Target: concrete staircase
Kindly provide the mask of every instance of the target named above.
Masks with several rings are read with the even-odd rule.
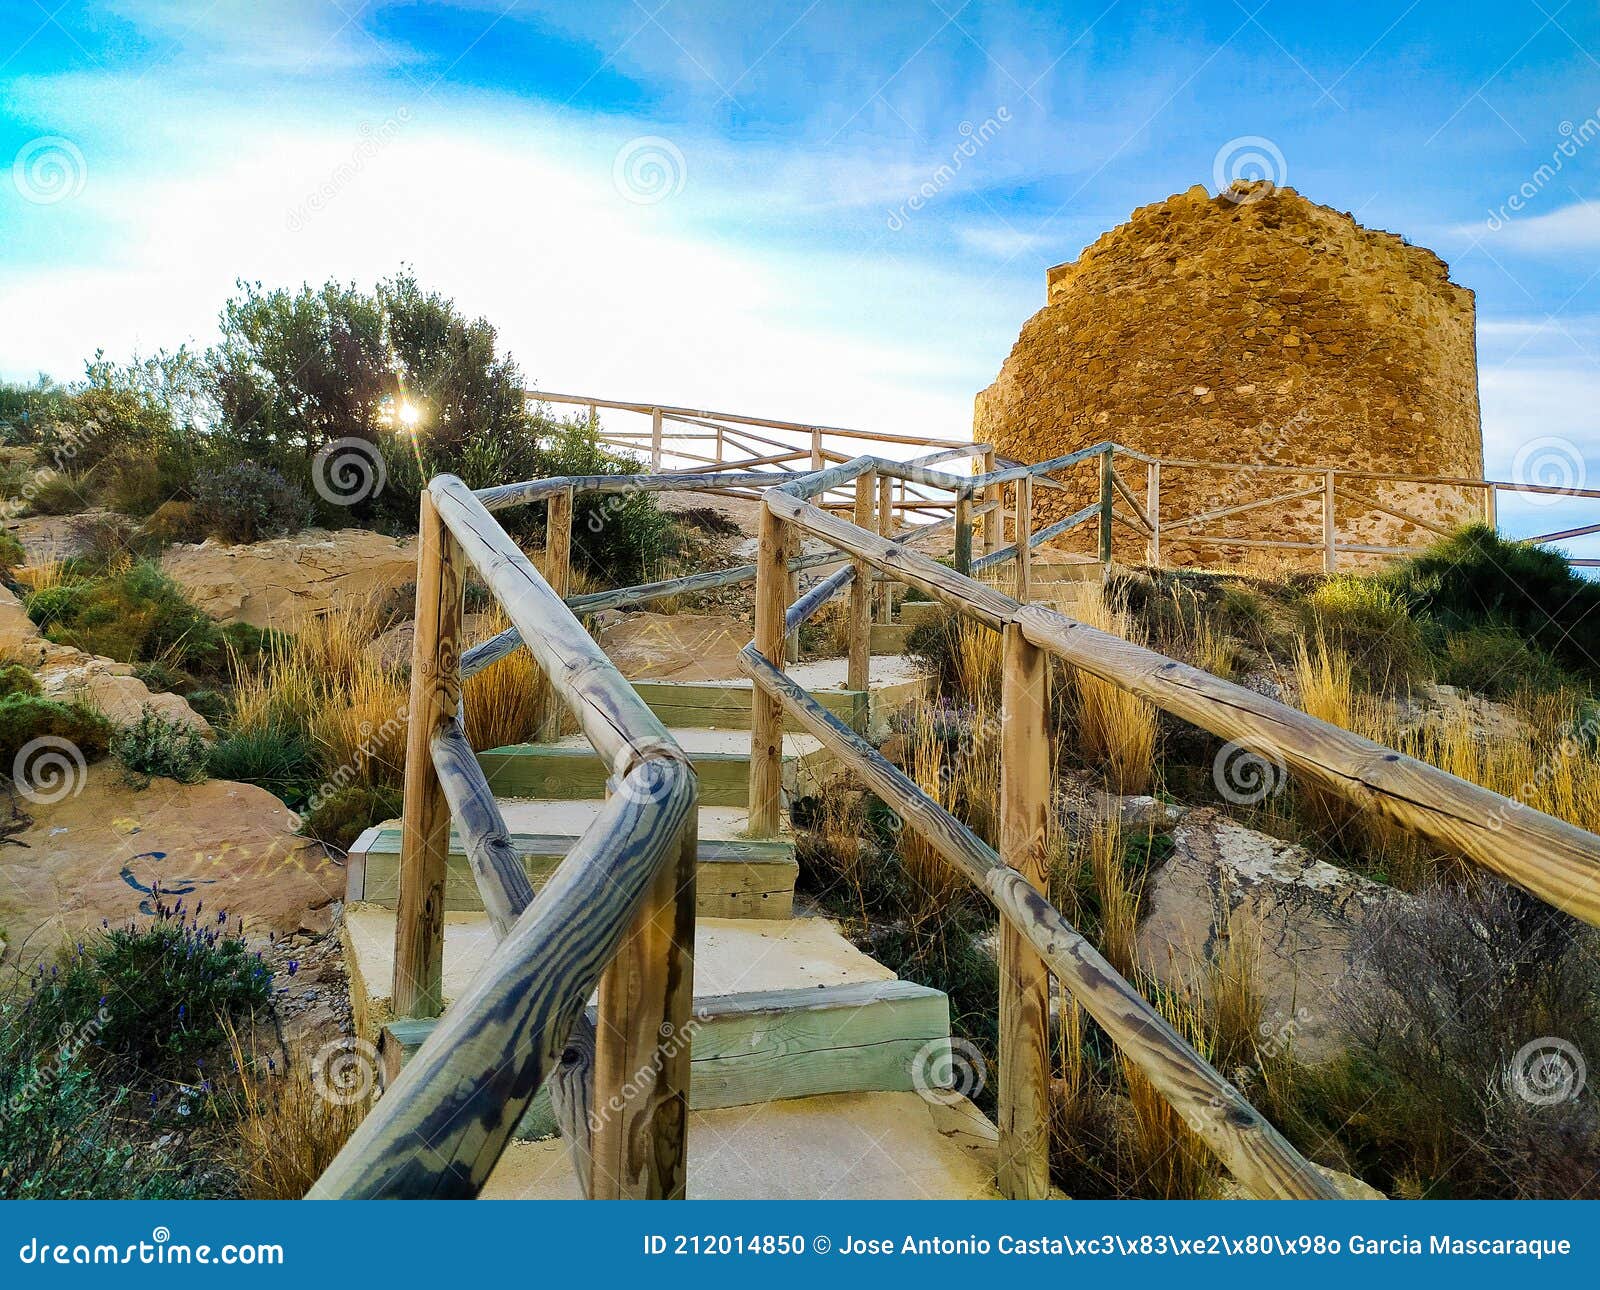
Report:
[[[904,981],[852,946],[829,919],[795,915],[793,838],[746,838],[751,682],[741,679],[692,683],[640,680],[633,683],[688,753],[699,775],[701,801],[690,1098],[692,1117],[689,1186],[693,1197],[963,1198],[993,1195],[995,1130],[965,1096],[936,1086],[950,1069],[949,1006],[942,992]],[[479,756],[536,888],[554,870],[604,800],[606,772],[581,735],[554,742],[490,750]],[[390,1004],[400,826],[395,820],[366,831],[351,853],[343,934],[357,1033],[383,1050],[386,1062],[400,1061],[424,1041],[433,1023],[394,1018]],[[531,1109],[484,1195],[552,1198],[577,1195],[572,1169],[543,1094]],[[790,671],[840,717],[862,728],[877,729],[924,684],[906,658],[874,657],[869,692],[843,689],[843,659],[797,665]],[[447,1009],[491,953],[495,942],[465,858],[453,841],[446,887],[444,992]],[[790,796],[814,791],[831,761],[817,739],[791,732],[785,736],[784,786]]]

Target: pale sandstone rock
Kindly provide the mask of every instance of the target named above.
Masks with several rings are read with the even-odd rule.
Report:
[[[642,611],[598,616],[600,645],[626,677],[681,681],[719,680],[742,676],[737,661],[738,652],[751,640],[751,624],[732,615],[660,614]]]
[[[217,620],[291,630],[307,616],[314,616],[342,604],[361,602],[415,580],[416,560],[415,538],[397,539],[366,530],[352,529],[336,531],[307,530],[295,536],[230,547],[214,541],[172,547],[163,555],[162,566],[192,600]]]
[[[275,796],[257,787],[213,779],[188,786],[159,778],[143,791],[127,785],[115,764],[98,763],[79,776],[80,791],[52,804],[17,801],[33,822],[0,851],[0,920],[18,951],[25,940],[28,955],[53,953],[62,938],[101,924],[139,917],[150,904],[149,888],[156,883],[173,898],[182,895],[190,907],[203,899],[206,910],[244,917],[248,932],[286,934],[327,921],[316,914],[343,895],[343,872],[318,844],[296,835],[297,817]]]
[[[1148,908],[1136,941],[1141,960],[1162,982],[1205,988],[1207,965],[1222,956],[1231,937],[1255,949],[1257,986],[1263,999],[1262,1044],[1289,1045],[1303,1058],[1320,1061],[1339,1052],[1343,1041],[1338,1002],[1346,991],[1364,988],[1351,954],[1355,931],[1376,908],[1409,896],[1317,860],[1300,847],[1245,828],[1212,809],[1188,811],[1173,831],[1174,852],[1149,878],[1145,891]]]
[[[388,671],[410,665],[415,629],[414,621],[408,620],[382,633],[368,645],[366,652]],[[467,614],[463,621],[464,640],[475,644],[494,634],[496,618],[487,614]]]

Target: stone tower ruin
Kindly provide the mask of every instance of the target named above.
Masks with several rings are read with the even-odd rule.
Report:
[[[1047,304],[1027,322],[994,383],[977,396],[973,438],[994,443],[1002,456],[1032,463],[1107,439],[1165,458],[1483,478],[1473,293],[1451,282],[1447,265],[1433,253],[1271,184],[1240,185],[1215,198],[1200,186],[1139,210],[1070,262],[1047,271]],[[1241,475],[1163,469],[1161,516],[1176,519],[1316,482],[1268,472]],[[1482,515],[1479,491],[1364,480],[1360,487],[1375,499],[1446,525]],[[1336,508],[1343,541],[1411,545],[1432,536],[1420,528],[1342,500]],[[1303,501],[1241,514],[1227,534],[1306,538],[1321,503]],[[1089,500],[1087,472],[1066,493],[1036,490],[1036,525],[1062,517]],[[1179,532],[1163,535],[1164,554],[1180,564],[1217,559],[1216,548],[1184,550]]]

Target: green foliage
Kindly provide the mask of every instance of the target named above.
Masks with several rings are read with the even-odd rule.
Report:
[[[385,786],[351,785],[336,790],[321,800],[306,816],[302,825],[302,832],[342,851],[347,851],[365,829],[401,814],[402,798],[399,790]]]
[[[251,1016],[266,1006],[271,994],[272,973],[230,928],[239,926],[222,911],[207,913],[202,902],[189,912],[181,899],[169,906],[157,895],[156,913],[148,923],[109,928],[84,943],[34,989],[33,1007],[69,1026],[95,1025],[95,1046],[110,1056],[145,1071],[174,1073],[191,1071],[193,1058],[205,1056],[225,1039],[225,1025]]]
[[[79,703],[65,703],[24,692],[15,692],[0,698],[0,773],[11,773],[20,749],[34,740],[47,736],[70,742],[89,760],[104,754],[109,746],[111,725],[102,714]]]
[[[1421,629],[1404,597],[1379,581],[1350,574],[1329,579],[1312,589],[1301,604],[1305,628],[1348,656],[1356,676],[1372,690],[1403,688],[1430,675],[1430,656]]]
[[[90,486],[81,476],[67,471],[48,469],[40,472],[31,479],[23,494],[32,513],[45,516],[73,514],[84,509],[89,503]]]
[[[112,736],[111,751],[123,764],[127,778],[142,787],[157,777],[173,779],[181,783],[195,783],[205,779],[210,748],[209,742],[191,724],[165,717],[147,703],[134,722],[119,730]]]
[[[1492,699],[1508,699],[1520,692],[1558,689],[1572,680],[1571,676],[1546,653],[1514,631],[1502,626],[1485,626],[1446,634],[1440,653],[1439,679],[1449,684],[1471,690]]]
[[[0,444],[31,444],[37,440],[42,424],[58,416],[61,406],[70,392],[42,373],[32,385],[0,381]]]
[[[300,731],[285,726],[234,734],[218,740],[209,750],[208,773],[214,778],[252,784],[266,789],[293,807],[301,806],[316,789],[323,775],[321,759],[311,741]]]
[[[27,666],[17,663],[7,663],[0,666],[0,698],[9,697],[13,695],[37,696],[42,693],[38,677]]]
[[[13,533],[0,529],[0,569],[9,569],[24,564],[27,558],[21,543]]]
[[[92,579],[67,583],[29,595],[23,602],[30,615],[52,640],[120,661],[135,663],[161,659],[173,665],[204,664],[217,658],[224,637],[212,620],[184,596],[180,588],[157,565],[143,560],[127,568]]]
[[[1543,650],[1572,672],[1593,677],[1600,676],[1600,662],[1593,644],[1600,632],[1600,583],[1579,577],[1559,552],[1502,539],[1484,525],[1473,525],[1437,542],[1419,555],[1400,563],[1383,577],[1388,586],[1447,631],[1489,626],[1504,626]]]
[[[314,522],[315,508],[304,490],[275,469],[246,459],[207,469],[197,475],[193,488],[195,517],[206,536],[218,536],[229,542],[248,543],[294,533]]]
[[[602,580],[626,586],[659,575],[662,564],[677,551],[677,534],[673,519],[660,511],[649,493],[635,491],[619,493],[578,493],[573,502],[572,549],[575,565]],[[539,445],[536,476],[617,475],[636,473],[640,463],[605,452],[590,432],[576,426],[549,434]]]

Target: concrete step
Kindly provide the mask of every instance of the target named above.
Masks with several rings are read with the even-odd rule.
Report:
[[[871,1200],[894,1199],[996,1199],[997,1136],[995,1128],[968,1099],[948,1092],[929,1099],[913,1092],[870,1092],[817,1096],[734,1109],[690,1111],[688,1127],[688,1194],[690,1199]],[[552,1140],[512,1143],[487,1181],[484,1199],[581,1199],[564,1142]]]
[[[748,814],[745,806],[704,806],[700,808],[696,908],[702,917],[788,919],[791,914],[796,869],[793,838],[747,839]],[[501,800],[499,804],[515,846],[537,890],[593,822],[604,802],[599,798],[576,800]],[[365,901],[392,907],[397,901],[401,822],[393,819],[366,830],[353,846],[347,861],[347,901]],[[455,829],[451,832],[444,903],[446,911],[482,911],[482,900]]]
[[[869,689],[863,692],[846,689],[847,661],[843,658],[818,659],[790,665],[786,671],[827,709],[859,730],[864,720],[874,729],[883,729],[892,713],[912,701],[927,689],[927,679],[912,659],[903,656],[893,634],[879,639],[875,625]],[[630,683],[668,727],[744,730],[750,729],[752,684],[747,677],[718,681],[682,681],[635,679]]]
[[[870,652],[874,655],[902,655],[912,632],[916,630],[916,624],[902,622],[885,624],[879,623],[873,624],[870,630]]]
[[[925,600],[923,601],[906,601],[899,604],[896,611],[899,621],[903,624],[914,627],[937,621],[946,610],[939,602]]]
[[[948,1069],[949,1004],[942,992],[901,980],[850,944],[827,919],[755,920],[702,918],[696,928],[691,1056],[691,1107],[702,1108],[742,1105],[835,1092],[906,1091]],[[385,1051],[387,1063],[419,1047],[433,1023],[394,1018],[390,1009],[394,935],[394,911],[365,903],[346,906],[342,931],[357,1034]],[[447,1009],[491,954],[496,944],[485,914],[446,913],[443,990]],[[549,1112],[536,1103],[523,1132],[548,1132]]]
[[[556,800],[605,797],[609,771],[582,734],[574,734],[552,744],[522,744],[487,750],[476,754],[494,796]],[[701,805],[743,806],[748,804],[750,734],[739,728],[671,727],[669,731],[688,755],[698,775]],[[792,795],[813,793],[831,760],[820,742],[807,734],[789,733],[784,736],[783,784]]]

